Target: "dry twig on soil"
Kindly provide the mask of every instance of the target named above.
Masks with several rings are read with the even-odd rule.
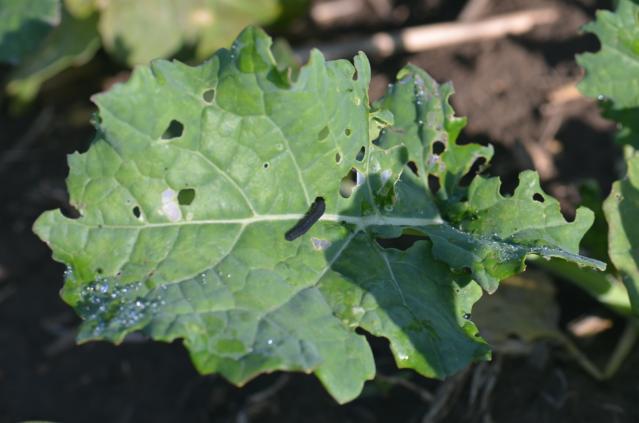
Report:
[[[526,33],[536,26],[556,22],[561,15],[556,8],[538,8],[529,10],[501,15],[475,22],[461,22],[445,23],[412,27],[393,32],[380,32],[372,35],[338,43],[318,44],[318,49],[322,51],[327,59],[350,57],[360,50],[372,56],[385,57],[404,52],[411,53],[458,44],[485,40]],[[296,56],[304,63],[311,49],[307,47],[303,47],[295,51]]]

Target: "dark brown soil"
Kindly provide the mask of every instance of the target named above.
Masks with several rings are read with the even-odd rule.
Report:
[[[88,96],[102,89],[102,83],[120,71],[101,54],[91,64],[62,76],[47,86],[34,106],[23,117],[11,117],[6,101],[0,114],[1,141],[0,172],[3,183],[0,187],[0,292],[0,423],[37,419],[65,422],[331,422],[420,422],[432,407],[413,390],[387,380],[368,383],[362,397],[342,407],[335,403],[312,376],[298,374],[262,376],[240,390],[217,378],[197,375],[181,345],[133,341],[116,346],[102,342],[76,346],[70,341],[78,317],[57,296],[62,283],[63,266],[51,260],[49,249],[30,232],[33,221],[43,210],[61,207],[70,213],[65,194],[66,154],[86,149],[94,131],[88,123],[92,107]],[[502,176],[506,190],[514,188],[518,171],[536,165],[535,146],[543,147],[551,172],[542,179],[547,190],[560,198],[568,215],[578,201],[576,185],[585,178],[596,179],[605,195],[615,177],[619,153],[612,143],[612,126],[600,118],[595,102],[580,98],[552,105],[552,92],[581,78],[574,60],[575,53],[598,49],[595,37],[580,34],[578,28],[593,17],[595,7],[609,7],[608,2],[556,0],[532,1],[494,0],[488,15],[547,3],[561,8],[563,16],[559,24],[542,27],[525,36],[461,46],[374,62],[373,97],[378,97],[390,79],[407,60],[424,68],[440,80],[452,80],[458,93],[453,100],[458,113],[470,118],[463,140],[495,143],[497,153],[489,173]],[[521,357],[498,356],[494,362],[479,369],[494,375],[495,387],[481,406],[471,401],[471,380],[478,367],[446,383],[456,389],[440,416],[447,422],[639,422],[639,351],[635,351],[615,378],[604,383],[593,380],[558,349],[541,343],[532,355]],[[395,21],[376,20],[372,15],[329,29],[303,27],[294,34],[300,40],[318,39],[413,24],[454,19],[464,1],[400,1],[412,14]],[[611,315],[579,290],[561,281],[558,285],[563,322],[584,313]],[[381,374],[410,381],[417,387],[441,394],[442,383],[424,379],[410,372],[396,370],[384,340],[372,339]],[[591,356],[604,361],[618,330],[582,346]],[[45,126],[30,142],[29,131],[40,120]]]

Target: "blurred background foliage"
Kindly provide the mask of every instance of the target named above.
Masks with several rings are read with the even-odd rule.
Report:
[[[184,61],[201,61],[218,49],[229,45],[239,31],[248,25],[282,25],[305,11],[309,0],[59,0],[0,0],[0,61],[15,65],[7,84],[7,91],[18,104],[27,103],[34,98],[43,82],[69,67],[81,65],[89,61],[102,46],[114,60],[130,67],[147,63],[152,59],[178,57]]]

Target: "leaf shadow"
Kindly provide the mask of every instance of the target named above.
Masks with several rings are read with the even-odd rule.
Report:
[[[476,326],[469,320],[473,303],[481,297],[481,289],[466,272],[456,272],[433,257],[431,241],[425,237],[407,234],[409,228],[390,228],[382,226],[369,226],[360,230],[352,226],[349,238],[333,244],[325,250],[326,259],[331,265],[331,270],[340,275],[348,286],[342,286],[339,301],[332,304],[336,316],[349,325],[361,328],[373,336],[388,338],[398,368],[412,368],[424,376],[442,378],[449,376],[467,367],[470,362],[490,357],[489,347],[479,336]],[[374,200],[362,184],[353,194],[352,206],[340,211],[340,215],[361,216],[364,210],[370,210]],[[405,192],[424,193],[424,189],[406,177],[400,182],[409,186]],[[330,295],[335,286],[320,286],[321,290]],[[391,218],[394,212],[377,211]],[[398,202],[410,202],[412,198],[398,198]],[[385,210],[376,203],[374,209]],[[375,178],[381,176],[373,174],[368,177]],[[437,216],[422,216],[430,219]]]

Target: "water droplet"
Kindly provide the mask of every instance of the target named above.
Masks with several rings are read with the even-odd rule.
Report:
[[[64,279],[66,280],[75,281],[75,276],[72,268],[73,267],[67,266],[64,272]]]
[[[101,293],[104,294],[108,292],[109,288],[109,286],[107,282],[105,281],[101,281],[96,284],[96,290]]]
[[[267,342],[268,345],[273,345],[274,342],[273,339],[268,339]]]
[[[380,176],[382,184],[384,184],[390,179],[392,175],[392,171],[389,169],[385,169],[387,170],[382,171]]]

